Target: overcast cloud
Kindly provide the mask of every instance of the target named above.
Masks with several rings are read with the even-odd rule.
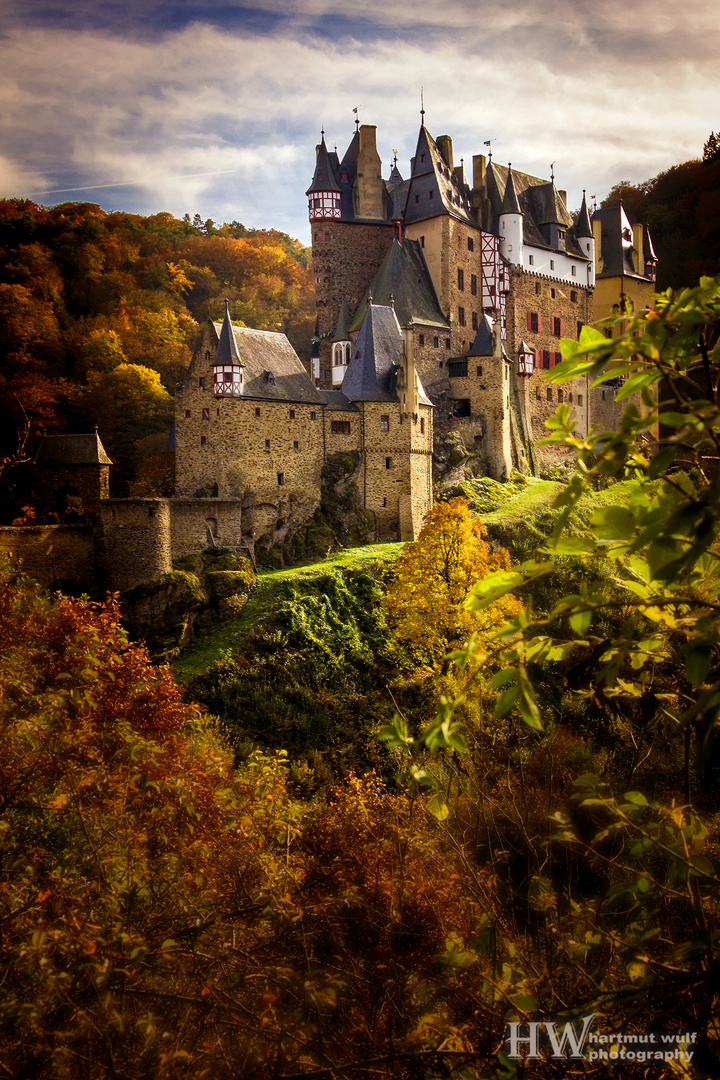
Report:
[[[320,126],[342,154],[353,132],[353,108],[359,105],[361,121],[378,125],[378,144],[387,176],[395,147],[406,176],[419,129],[420,86],[424,87],[427,125],[434,135],[453,134],[456,164],[462,156],[470,173],[472,156],[491,138],[495,159],[546,177],[554,160],[557,185],[568,189],[570,206],[578,206],[583,186],[601,198],[620,179],[643,180],[676,163],[699,155],[710,131],[719,128],[717,57],[720,53],[717,7],[711,0],[688,0],[682,7],[664,0],[634,3],[509,0],[505,3],[418,0],[405,8],[388,7],[383,0],[281,0],[253,5],[174,0],[159,3],[67,1],[60,12],[53,0],[31,0],[10,10],[0,34],[0,196],[33,198],[47,204],[80,199],[139,213],[169,211],[282,229],[309,242],[304,192],[310,181]]]

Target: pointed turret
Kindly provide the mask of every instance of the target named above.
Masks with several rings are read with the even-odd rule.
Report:
[[[495,338],[492,319],[485,313],[480,319],[478,329],[474,340],[468,353],[468,357],[490,357],[494,355],[495,349]]]
[[[326,144],[323,131],[321,137],[321,142],[317,149],[316,165],[311,185],[306,191],[309,201],[309,212],[310,222],[329,219],[339,219],[341,215],[340,201],[341,191]]]
[[[226,298],[225,305],[225,313],[214,358],[212,364],[214,371],[214,392],[216,397],[223,396],[240,397],[242,392],[242,360],[239,353],[229,312],[229,302]]]
[[[593,233],[586,201],[586,192],[583,188],[583,197],[579,215],[575,228],[575,233],[577,238],[593,238]]]
[[[523,216],[515,187],[511,164],[509,163],[504,195],[499,216],[500,246],[500,253],[508,262],[521,265],[523,260],[523,241],[524,237]]]
[[[511,164],[508,167],[507,180],[502,204],[500,214],[521,214],[521,210],[519,205]]]

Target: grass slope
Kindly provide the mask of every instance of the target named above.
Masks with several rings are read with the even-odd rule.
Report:
[[[267,619],[275,607],[279,590],[284,582],[291,580],[308,582],[331,569],[355,568],[361,569],[367,564],[380,562],[391,563],[396,560],[403,548],[403,543],[383,543],[345,550],[325,560],[312,564],[275,571],[260,571],[256,586],[249,598],[239,618],[224,626],[213,629],[195,639],[176,661],[174,667],[175,676],[178,682],[185,683],[195,676],[204,672],[216,661],[221,653],[230,650],[236,650],[249,633]]]

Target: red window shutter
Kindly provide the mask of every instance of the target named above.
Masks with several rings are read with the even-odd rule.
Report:
[[[535,349],[535,363],[534,365],[536,369],[542,368],[542,357],[540,349]]]
[[[542,314],[538,313],[537,320],[538,328],[538,332],[542,331],[541,330],[541,315]]]
[[[532,320],[532,313],[528,311],[527,314],[527,329],[530,331],[532,328],[531,324]]]
[[[560,335],[558,336],[563,336],[564,328],[564,321],[561,317],[560,322]]]

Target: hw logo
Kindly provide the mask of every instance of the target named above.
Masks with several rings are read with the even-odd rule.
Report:
[[[582,1018],[582,1026],[578,1032],[571,1023],[566,1023],[559,1032],[556,1022],[531,1022],[526,1025],[515,1022],[509,1024],[509,1035],[506,1041],[509,1045],[508,1058],[537,1058],[541,1056],[539,1050],[539,1031],[543,1028],[551,1047],[553,1058],[565,1058],[569,1056],[574,1059],[583,1059],[585,1045],[595,1013]],[[520,1044],[528,1048],[520,1051]],[[521,1034],[521,1029],[525,1029],[526,1034]]]

